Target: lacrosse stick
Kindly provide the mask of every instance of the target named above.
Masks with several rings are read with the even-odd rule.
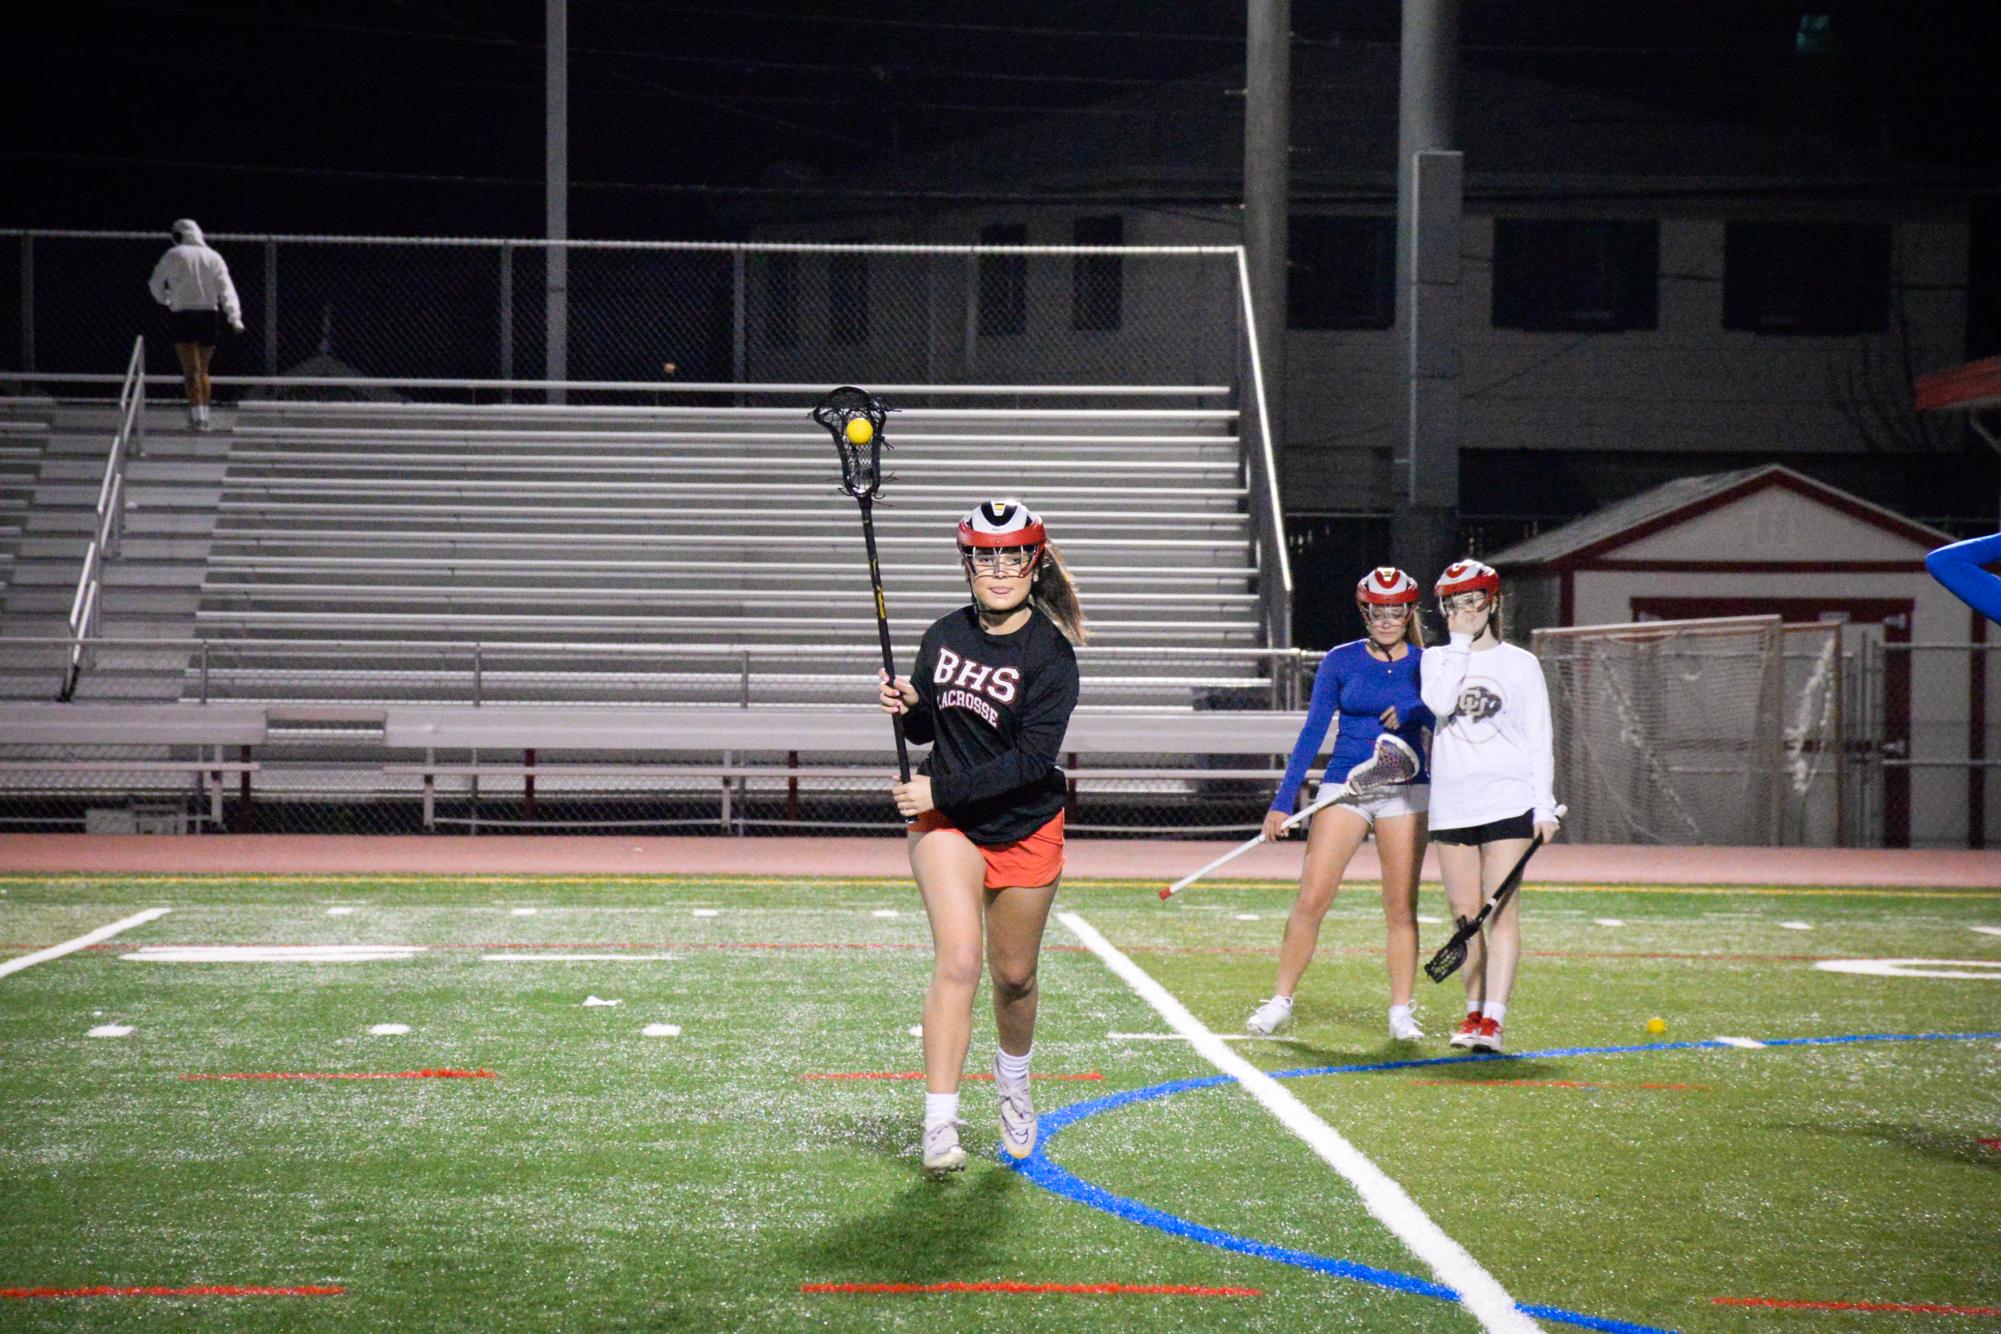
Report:
[[[1538,833],[1505,878],[1472,919],[1457,917],[1457,928],[1452,936],[1426,964],[1424,971],[1435,983],[1444,981],[1462,966],[1468,955],[1468,943],[1488,918],[1518,888],[1529,860],[1545,840]],[[1567,806],[1559,805],[1555,812],[1559,820],[1567,813]]]
[[[829,391],[811,413],[812,419],[830,431],[840,457],[842,472],[841,489],[859,502],[884,669],[893,683],[895,676],[892,647],[872,519],[872,505],[881,483],[880,454],[883,447],[882,432],[888,411],[876,396],[854,386],[844,386]],[[911,776],[902,715],[891,714],[901,780],[908,784]]]
[[[1408,783],[1419,771],[1421,763],[1415,750],[1394,733],[1384,732],[1377,739],[1375,750],[1371,757],[1352,768],[1343,781],[1332,785],[1323,784],[1313,803],[1286,819],[1280,828],[1288,829],[1306,821],[1317,811],[1341,801],[1359,797],[1373,797],[1389,787]],[[1159,897],[1164,900],[1204,876],[1266,841],[1261,833],[1159,892]]]

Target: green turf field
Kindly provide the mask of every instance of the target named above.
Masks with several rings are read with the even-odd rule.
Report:
[[[908,884],[863,881],[130,879],[0,878],[0,966],[152,906],[172,911],[99,944],[0,978],[0,1290],[218,1286],[340,1289],[327,1295],[0,1297],[0,1327],[850,1328],[1479,1329],[1480,1323],[1330,1164],[1185,1040],[1151,1040],[1170,1026],[1065,925],[1050,925],[1036,1071],[1039,1104],[1057,1128],[1023,1171],[995,1162],[991,1084],[967,1084],[969,1170],[934,1184],[917,1171],[920,1081],[813,1076],[914,1073],[929,937]],[[1883,1330],[1986,1327],[2001,1307],[2001,932],[2001,892],[1528,889],[1522,978],[1507,1023],[1510,1057],[1460,1059],[1443,1044],[1460,992],[1419,980],[1426,1044],[1388,1041],[1376,887],[1362,884],[1338,900],[1285,1040],[1230,1042],[1331,1126],[1545,1328]],[[1164,906],[1149,886],[1073,885],[1059,898],[1218,1034],[1233,1034],[1268,989],[1288,888],[1199,888]],[[400,945],[426,948],[367,962],[145,961],[124,956],[165,945]],[[1171,1285],[1181,1292],[819,1292],[811,1285]],[[1817,971],[1814,959],[1964,959],[1969,978]],[[394,1074],[446,1069],[476,1078],[189,1080],[216,1074]],[[1966,1314],[1721,1305],[1716,1298],[1953,1308]],[[993,1040],[983,1016],[968,1070],[986,1070]]]

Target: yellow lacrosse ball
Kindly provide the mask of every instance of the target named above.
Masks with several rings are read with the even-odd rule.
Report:
[[[1645,1026],[1648,1033],[1657,1035],[1665,1033],[1667,1029],[1667,1023],[1661,1018],[1657,1016],[1649,1019]]]
[[[874,436],[874,429],[868,418],[853,418],[845,426],[845,437],[853,445],[867,445]]]

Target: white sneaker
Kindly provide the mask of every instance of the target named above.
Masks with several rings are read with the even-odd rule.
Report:
[[[1391,1013],[1389,1021],[1390,1038],[1397,1041],[1420,1041],[1424,1039],[1425,1033],[1412,1014],[1406,1011],[1396,1011]]]
[[[1261,1004],[1246,1023],[1247,1031],[1259,1035],[1269,1035],[1289,1022],[1292,1014],[1292,1002],[1290,998],[1274,996]]]
[[[1028,1079],[1010,1080],[1001,1075],[998,1053],[994,1063],[994,1075],[999,1097],[1001,1136],[1002,1146],[1009,1156],[1016,1159],[1025,1159],[1034,1151],[1037,1135],[1037,1116],[1033,1106]]]
[[[937,1177],[964,1170],[967,1156],[959,1141],[957,1120],[949,1120],[926,1125],[923,1132],[922,1165],[927,1176]]]

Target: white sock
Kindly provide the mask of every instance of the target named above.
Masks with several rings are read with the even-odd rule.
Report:
[[[1389,1017],[1393,1023],[1399,1019],[1413,1019],[1414,1003],[1404,1003],[1390,1006],[1389,1011]]]
[[[1030,1051],[1019,1056],[1012,1055],[1001,1049],[997,1051],[997,1071],[1000,1076],[1011,1081],[1025,1079],[1028,1075],[1033,1048],[1031,1044]]]
[[[925,1095],[924,1124],[929,1126],[957,1119],[959,1096],[957,1092],[947,1093],[932,1093],[927,1091]]]
[[[1294,1002],[1292,996],[1276,995],[1270,999],[1281,1004],[1285,1010],[1290,1011],[1293,1007]]]
[[[204,404],[197,408],[197,412],[199,421],[205,424],[209,421],[209,405]]]
[[[1497,1025],[1503,1023],[1507,1007],[1506,1003],[1492,1000],[1484,1002],[1482,1013],[1484,1017],[1494,1020]]]

